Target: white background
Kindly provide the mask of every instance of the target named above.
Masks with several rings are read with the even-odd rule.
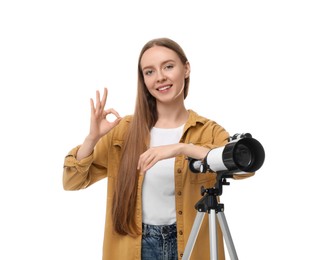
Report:
[[[224,188],[222,201],[225,205],[225,212],[239,258],[248,260],[267,259],[321,259],[319,246],[320,224],[320,108],[321,36],[321,10],[317,1],[273,1],[190,1],[184,0],[138,1],[78,1],[74,0],[38,1],[7,0],[0,3],[0,86],[1,140],[0,236],[1,242],[0,259],[31,259],[40,260],[101,259],[106,197],[106,179],[83,191],[69,192],[62,189],[62,167],[65,154],[73,147],[83,141],[89,126],[89,98],[95,96],[95,91],[109,87],[108,106],[117,109],[122,116],[133,112],[136,93],[138,53],[145,42],[156,37],[169,37],[181,44],[190,61],[192,70],[190,92],[186,102],[187,107],[218,122],[231,133],[249,132],[264,145],[266,153],[265,163],[253,178],[240,181],[231,180],[231,185]]]

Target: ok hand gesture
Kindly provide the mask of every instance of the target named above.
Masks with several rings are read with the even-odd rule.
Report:
[[[94,102],[92,98],[90,99],[91,107],[91,113],[90,130],[89,137],[93,140],[97,141],[103,136],[106,134],[120,122],[121,118],[118,113],[118,112],[111,108],[106,110],[105,109],[107,98],[108,91],[105,87],[102,99],[100,97],[100,92],[96,90],[96,104],[94,104]],[[109,114],[113,114],[116,118],[114,121],[110,121],[106,118]]]
[[[104,93],[102,99],[100,99],[100,92],[96,90],[96,103],[95,105],[93,99],[90,99],[91,109],[90,131],[88,136],[85,139],[78,151],[76,157],[77,160],[80,160],[90,155],[99,139],[106,134],[120,122],[121,118],[118,113],[118,112],[113,109],[109,109],[105,110],[104,108],[106,103],[107,97],[107,92],[108,94],[107,88],[104,88]],[[108,121],[107,116],[112,113],[116,118],[114,121]]]

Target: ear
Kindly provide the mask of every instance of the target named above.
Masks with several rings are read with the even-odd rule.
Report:
[[[188,78],[190,75],[190,70],[191,72],[190,65],[190,64],[187,60],[184,67],[185,67],[185,78]]]

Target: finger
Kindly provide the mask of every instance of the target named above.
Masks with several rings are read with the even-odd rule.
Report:
[[[137,169],[140,170],[142,167],[144,159],[145,161],[144,157],[146,152],[142,154],[141,154],[139,158],[138,163]]]
[[[100,93],[97,89],[96,94],[96,109],[99,110],[101,109],[100,97]]]
[[[94,102],[92,98],[90,98],[90,102],[91,112],[92,116],[95,112]]]
[[[145,172],[151,168],[158,160],[156,155],[155,155],[149,154],[151,155],[147,155],[149,156],[143,160],[141,166],[141,170],[143,170]]]
[[[107,88],[104,88],[104,91],[103,96],[101,102],[101,106],[103,110],[106,104],[108,92]]]
[[[111,122],[110,123],[110,124],[112,128],[119,124],[119,123],[122,119],[121,118],[117,118],[115,121]]]
[[[144,172],[148,171],[151,167],[152,168],[157,162],[158,160],[156,157],[146,165],[143,169]]]
[[[147,152],[149,151],[144,152],[144,153],[140,155],[138,162],[138,166],[137,169],[139,170],[144,168],[145,162],[149,156]]]
[[[105,110],[105,114],[106,116],[110,114],[112,114],[117,118],[121,118],[121,117],[117,111],[112,108],[108,108],[110,109]]]

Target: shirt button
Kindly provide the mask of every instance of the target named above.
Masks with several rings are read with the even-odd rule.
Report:
[[[180,196],[182,195],[182,192],[180,191],[179,190],[177,194]]]
[[[181,229],[179,232],[179,235],[183,235],[183,231]]]
[[[181,215],[182,215],[183,212],[182,211],[178,211],[178,214]]]
[[[177,171],[177,173],[181,173],[183,171],[179,168]]]

